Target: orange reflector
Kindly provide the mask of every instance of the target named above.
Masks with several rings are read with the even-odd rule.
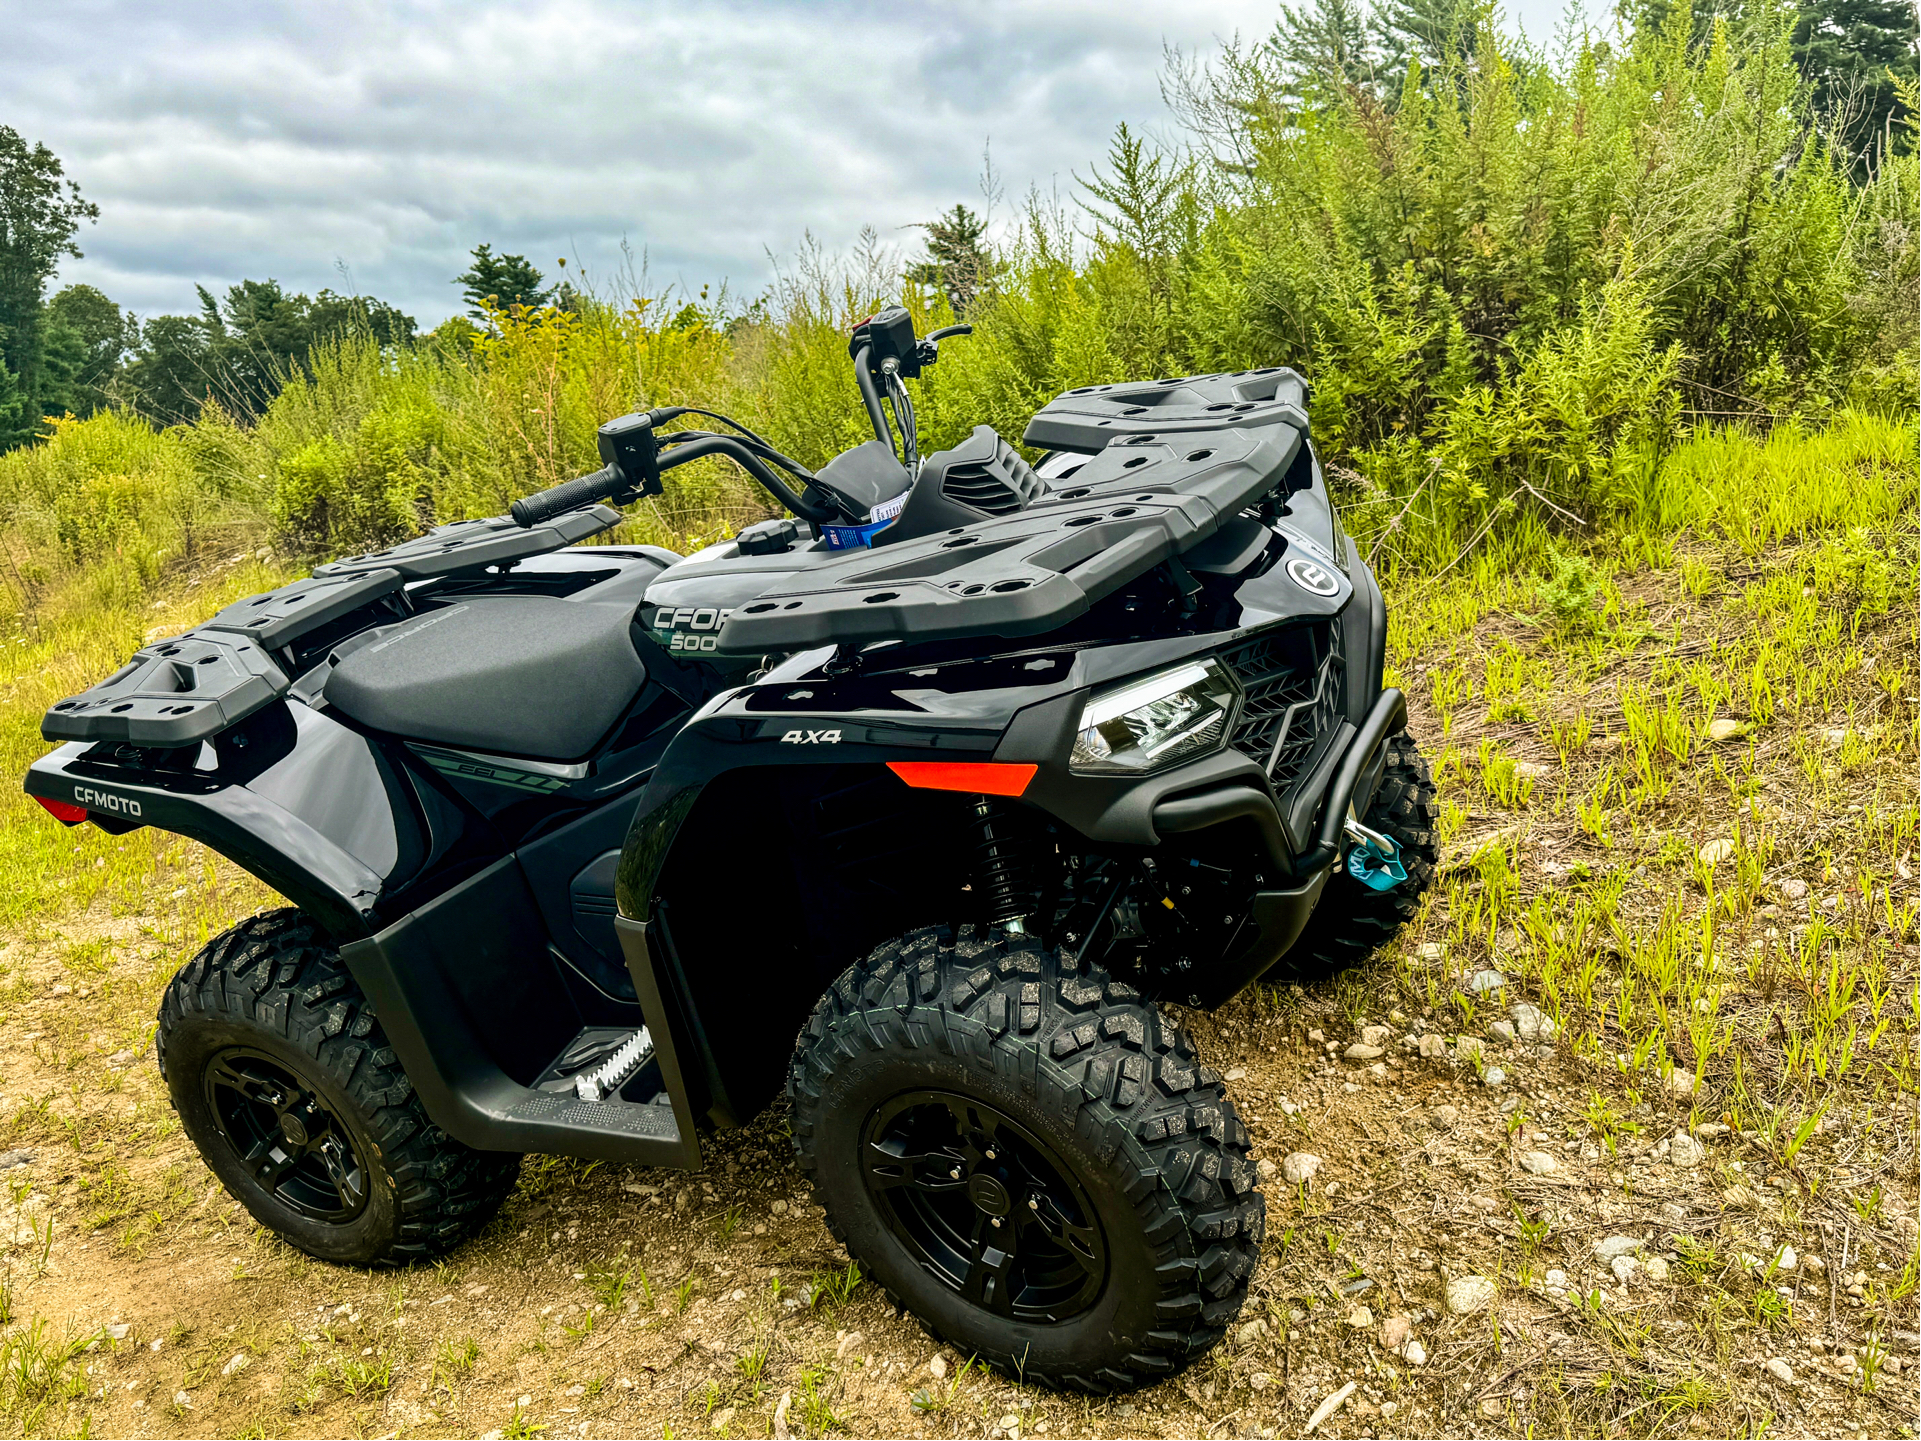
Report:
[[[88,814],[86,808],[75,804],[53,800],[39,796],[33,798],[55,818],[67,824],[74,824],[84,821]]]
[[[1038,770],[1037,764],[1022,763],[903,762],[889,761],[886,766],[911,787],[1020,797]]]

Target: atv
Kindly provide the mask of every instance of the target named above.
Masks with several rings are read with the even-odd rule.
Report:
[[[1219,1008],[1257,980],[1318,976],[1363,955],[1409,915],[1435,864],[1429,778],[1383,670],[1385,611],[1378,585],[1340,525],[1309,440],[1308,386],[1288,368],[1074,388],[1035,413],[1022,437],[1038,465],[985,425],[956,447],[920,457],[909,387],[960,326],[921,337],[898,307],[857,327],[849,351],[873,437],[813,472],[726,416],[679,405],[624,416],[600,428],[601,470],[514,503],[510,516],[464,521],[236,603],[49,710],[25,788],[58,819],[118,833],[149,825],[198,840],[257,876],[290,902],[220,934],[174,975],[158,1012],[158,1062],[183,1127],[219,1179],[259,1222],[313,1257],[360,1266],[424,1261],[473,1235],[503,1204],[526,1152],[695,1169],[704,1128],[739,1126],[786,1094],[797,1156],[832,1229],[867,1275],[961,1351],[1053,1385],[1111,1392],[1170,1375],[1218,1340],[1243,1304],[1266,1220],[1247,1130],[1171,1008]],[[788,512],[688,556],[645,545],[589,544],[678,465],[721,455],[740,465]]]

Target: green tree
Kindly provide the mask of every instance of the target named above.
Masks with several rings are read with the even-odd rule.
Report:
[[[950,211],[917,227],[926,233],[927,259],[907,267],[907,279],[917,284],[936,287],[944,293],[956,318],[964,318],[982,290],[992,281],[993,261],[985,241],[986,221],[958,202]]]
[[[374,297],[346,297],[324,289],[315,297],[289,291],[272,278],[263,281],[241,280],[219,298],[200,286],[201,313],[196,316],[161,316],[148,322],[126,377],[142,412],[165,425],[192,419],[209,397],[238,417],[262,414],[292,374],[310,373],[309,352],[315,346],[348,334],[369,336],[382,346],[406,344],[417,331],[413,318]]]
[[[26,443],[37,435],[45,340],[44,291],[62,256],[81,256],[74,238],[81,224],[98,219],[98,207],[82,199],[77,183],[64,177],[62,162],[43,144],[29,144],[15,129],[0,124],[0,450]]]
[[[1373,27],[1359,0],[1306,0],[1302,4],[1285,6],[1275,30],[1265,45],[1279,66],[1284,94],[1299,104],[1313,108],[1337,102],[1351,87],[1370,86],[1375,79],[1379,57],[1374,42]]]
[[[490,244],[484,242],[471,252],[473,263],[467,271],[455,279],[470,307],[469,314],[484,322],[489,307],[503,312],[521,306],[531,309],[547,304],[552,294],[551,288],[543,288],[543,275],[522,255],[495,255]]]
[[[1917,15],[1911,0],[1814,0],[1800,8],[1792,36],[1796,65],[1812,89],[1815,108],[1825,119],[1836,147],[1847,153],[1858,176],[1864,175],[1883,146],[1905,154],[1912,142],[1911,130],[1900,122],[1909,112],[1898,94],[1897,77],[1914,78],[1917,67]]]
[[[1410,59],[1419,59],[1424,71],[1436,73],[1449,63],[1475,54],[1481,28],[1489,16],[1484,0],[1387,0],[1376,13],[1384,50],[1383,68],[1390,72],[1405,72]]]
[[[92,286],[78,284],[65,287],[48,300],[45,311],[45,381],[40,402],[41,414],[87,416],[109,404],[125,355],[137,335],[137,322],[108,297]]]

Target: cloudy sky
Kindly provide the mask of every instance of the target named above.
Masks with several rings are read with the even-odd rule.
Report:
[[[1119,122],[1165,131],[1158,86],[1164,44],[1206,56],[1230,35],[1264,36],[1277,14],[1276,0],[966,0],[651,3],[647,0],[173,0],[173,4],[0,0],[9,55],[0,121],[52,147],[103,214],[59,279],[92,283],[141,314],[194,309],[193,285],[271,276],[298,290],[353,287],[400,305],[429,326],[461,307],[453,277],[476,242],[526,254],[551,275],[558,255],[605,276],[619,264],[623,240],[646,259],[654,287],[725,280],[750,297],[809,232],[830,249],[850,246],[864,224],[911,250],[919,246],[911,226],[964,199],[979,208],[977,180],[987,144],[1011,199],[1033,184],[1069,190]],[[1508,0],[1510,20],[1545,39],[1559,18],[1560,0]]]

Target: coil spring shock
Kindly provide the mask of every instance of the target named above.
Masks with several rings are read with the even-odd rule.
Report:
[[[990,925],[1001,925],[1014,933],[1024,933],[1024,920],[1038,902],[1038,890],[1031,884],[1028,848],[1015,827],[989,796],[977,794],[972,801],[978,839],[975,849],[974,877],[976,890],[985,908],[984,920]]]

